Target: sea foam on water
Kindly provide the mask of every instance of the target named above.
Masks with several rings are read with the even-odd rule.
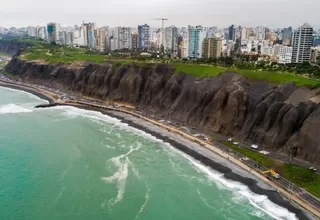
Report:
[[[24,108],[20,106],[13,104],[9,104],[1,106],[0,107],[0,114],[6,114],[23,113],[32,112],[32,110]]]

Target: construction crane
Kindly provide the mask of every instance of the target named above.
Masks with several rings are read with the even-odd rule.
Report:
[[[169,20],[166,18],[157,18],[153,20],[161,20],[162,22],[162,46],[164,46],[164,21]]]

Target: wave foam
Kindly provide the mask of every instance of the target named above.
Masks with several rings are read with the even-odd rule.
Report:
[[[6,114],[23,113],[32,112],[32,110],[24,108],[20,106],[13,104],[9,104],[1,106],[0,107],[0,114]]]
[[[115,199],[111,199],[109,202],[113,205],[122,200],[125,192],[126,182],[128,175],[128,168],[131,163],[128,157],[131,153],[140,149],[141,145],[139,143],[138,145],[135,149],[131,146],[130,145],[130,150],[125,154],[119,155],[121,156],[114,157],[108,160],[109,161],[113,163],[117,168],[118,169],[112,176],[106,177],[102,177],[101,179],[108,183],[117,183],[117,196]]]
[[[278,220],[298,220],[294,213],[292,213],[286,209],[270,201],[265,195],[261,195],[251,192],[249,188],[243,184],[238,182],[226,179],[223,174],[217,172],[212,170],[208,167],[193,159],[187,156],[187,158],[191,163],[194,166],[201,171],[206,174],[208,179],[213,181],[221,187],[230,190],[234,193],[234,200],[242,201],[245,200],[249,201],[251,205],[260,210],[271,217]],[[261,213],[258,214],[261,215]]]
[[[146,186],[146,190],[147,188],[145,196],[145,200],[136,216],[135,220],[136,218],[137,220],[139,216],[143,211],[147,204],[149,199],[150,189],[147,184]]]

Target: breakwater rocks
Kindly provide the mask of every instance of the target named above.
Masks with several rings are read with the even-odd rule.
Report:
[[[200,78],[182,73],[176,73],[171,65],[165,64],[136,64],[118,65],[83,63],[61,64],[48,64],[36,62],[32,62],[14,58],[6,67],[6,71],[18,76],[22,80],[79,93],[88,96],[103,100],[107,99],[129,103],[139,109],[156,116],[185,123],[200,130],[218,133],[254,143],[266,149],[271,149],[287,154],[291,152],[300,158],[315,163],[320,163],[320,140],[317,136],[320,125],[320,104],[316,101],[320,99],[318,89],[298,88],[292,82],[278,86],[259,81],[251,81],[236,73],[230,72],[225,72],[213,77],[204,77]]]
[[[55,103],[51,103],[49,104],[41,104],[34,107],[35,108],[47,108],[57,106],[62,104]]]

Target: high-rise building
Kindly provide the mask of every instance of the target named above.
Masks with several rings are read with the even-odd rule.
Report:
[[[178,43],[177,39],[178,35],[178,31],[176,27],[174,26],[169,27],[165,28],[165,40],[164,47],[165,45],[165,50],[172,53],[176,53],[178,49]]]
[[[131,42],[132,48],[133,50],[137,50],[138,48],[138,43],[139,35],[137,33],[133,33],[131,37],[132,41],[132,44]]]
[[[78,46],[85,46],[85,38],[84,40],[85,33],[82,25],[81,27],[80,27],[73,32],[74,41],[73,43]]]
[[[256,36],[257,40],[265,40],[266,36],[266,28],[262,26],[258,26],[255,31],[256,31]]]
[[[213,57],[218,58],[221,56],[222,50],[222,40],[218,38],[214,37],[210,38],[205,38],[203,42],[203,53],[202,57],[207,58]]]
[[[58,44],[60,43],[59,33],[60,31],[60,24],[56,23],[48,23],[47,25],[48,41],[50,43],[54,42]]]
[[[282,37],[283,45],[289,46],[291,44],[293,32],[292,29],[292,27],[288,27],[290,28],[284,28],[282,31]]]
[[[130,27],[118,27],[116,31],[118,31],[118,48],[119,50],[124,49],[130,49],[132,48],[131,29]]]
[[[84,37],[85,45],[92,49],[95,48],[95,40],[94,35],[95,25],[96,27],[95,23],[88,22],[90,23],[84,23],[83,22],[82,27],[85,33]]]
[[[201,34],[203,29],[202,26],[190,26],[189,24],[188,29],[188,33],[189,31],[188,38],[189,36],[188,53],[188,57],[191,58],[195,59],[196,58],[200,58],[202,54],[201,53],[201,46],[202,42],[201,41]]]
[[[102,27],[103,28],[95,29],[94,31],[95,47],[95,49],[101,52],[104,52],[106,49],[106,29]]]
[[[243,27],[241,31],[241,39],[243,40],[247,40],[249,37],[249,32],[247,28],[245,27]]]
[[[314,63],[319,63],[320,59],[320,46],[316,46],[318,47],[313,47],[311,50],[311,57],[310,61]]]
[[[294,31],[294,33],[292,43],[293,50],[292,59],[292,63],[296,63],[309,62],[310,60],[310,52],[312,44],[312,40],[313,28],[308,24],[303,24],[303,25]]]
[[[138,31],[139,37],[138,46],[140,50],[147,50],[149,49],[150,39],[150,26],[146,24],[144,25],[138,25]]]
[[[37,32],[37,37],[41,39],[46,40],[47,38],[47,34],[46,27],[38,27]]]
[[[180,34],[177,39],[178,43],[178,49],[177,56],[180,58],[182,58],[183,42],[183,38]]]
[[[278,62],[279,63],[285,64],[293,62],[292,61],[292,54],[293,48],[291,47],[286,46],[282,46],[281,45],[280,50],[278,57],[279,57]]]
[[[188,57],[189,49],[189,33],[188,29],[184,27],[184,28],[181,29],[180,34],[182,38],[182,43],[181,56],[182,58],[186,58]]]
[[[236,39],[236,29],[234,25],[231,25],[229,28],[229,35],[228,40],[230,40],[235,41]]]
[[[27,28],[27,35],[30,37],[37,37],[37,27],[34,27],[30,26],[28,27]]]

